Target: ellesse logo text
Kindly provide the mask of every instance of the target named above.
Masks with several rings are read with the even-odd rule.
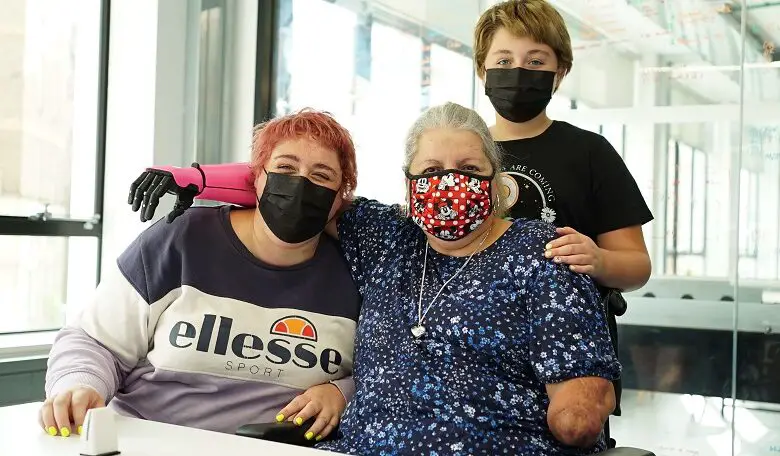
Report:
[[[244,333],[232,334],[233,318],[210,314],[205,314],[199,327],[187,321],[179,321],[173,325],[169,334],[169,341],[172,346],[181,349],[193,349],[200,352],[229,356],[228,351],[240,360],[226,361],[225,370],[248,371],[252,374],[277,378],[283,376],[285,366],[291,363],[300,368],[310,369],[319,367],[324,373],[332,375],[337,373],[342,361],[342,354],[331,347],[320,350],[311,342],[318,342],[317,328],[307,319],[299,316],[292,316],[281,318],[272,324],[266,340],[255,334]],[[217,337],[212,349],[212,340]]]

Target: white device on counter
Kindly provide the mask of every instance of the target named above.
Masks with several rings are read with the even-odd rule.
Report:
[[[80,453],[83,456],[107,456],[119,454],[117,429],[114,412],[106,407],[88,409],[82,429],[81,439],[82,441],[82,449]]]

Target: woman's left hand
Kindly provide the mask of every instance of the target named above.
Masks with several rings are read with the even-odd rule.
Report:
[[[283,409],[279,413],[276,418],[279,423],[285,420],[292,421],[299,427],[310,418],[316,416],[315,422],[307,431],[305,435],[307,440],[315,439],[319,441],[328,435],[335,429],[346,406],[346,402],[342,393],[337,386],[331,383],[324,383],[310,388],[295,398]]]
[[[561,236],[549,242],[545,247],[545,258],[552,258],[555,262],[569,265],[570,269],[575,272],[586,274],[592,277],[598,277],[602,269],[603,254],[601,249],[597,246],[593,240],[586,236],[569,227],[556,228],[556,232]]]

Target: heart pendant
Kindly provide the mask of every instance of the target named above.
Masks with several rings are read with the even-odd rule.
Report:
[[[419,338],[423,336],[426,332],[426,330],[424,326],[420,325],[416,325],[411,328],[411,332],[412,334],[415,338]]]

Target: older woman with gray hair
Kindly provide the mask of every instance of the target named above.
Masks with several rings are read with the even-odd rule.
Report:
[[[424,111],[409,131],[404,160],[408,197],[406,210],[357,197],[326,230],[339,240],[363,300],[355,344],[354,375],[356,391],[343,416],[337,439],[319,443],[320,448],[348,454],[383,454],[434,455],[501,454],[524,455],[591,454],[605,449],[602,427],[614,407],[613,381],[621,372],[608,335],[604,312],[593,280],[543,257],[544,246],[555,234],[554,227],[539,221],[502,219],[496,184],[501,158],[483,119],[474,111],[450,102]]]

